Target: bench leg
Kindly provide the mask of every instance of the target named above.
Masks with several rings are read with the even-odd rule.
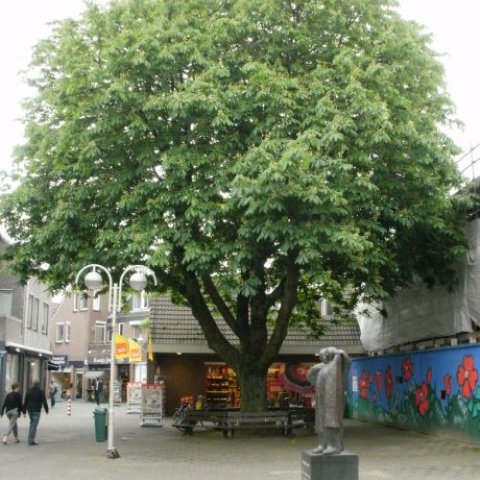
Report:
[[[224,423],[222,426],[222,431],[224,438],[229,438],[227,437],[233,438],[234,434],[234,428],[230,426],[229,425],[228,423]]]

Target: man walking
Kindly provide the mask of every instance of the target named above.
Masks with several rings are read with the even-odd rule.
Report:
[[[34,381],[32,387],[27,391],[23,408],[24,416],[27,411],[30,419],[28,438],[28,446],[39,445],[36,441],[36,433],[41,413],[42,405],[44,408],[47,415],[49,411],[45,392],[41,389],[39,381]]]
[[[101,401],[102,403],[103,391],[103,383],[102,379],[98,378],[96,381],[95,386],[95,400],[97,405],[100,405]]]

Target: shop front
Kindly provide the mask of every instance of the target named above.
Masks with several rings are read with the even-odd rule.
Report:
[[[94,401],[94,387],[96,379],[102,377],[104,388],[103,392],[104,398],[108,398],[109,394],[110,374],[110,355],[109,346],[100,345],[91,348],[88,354],[88,369],[83,376],[83,398],[88,401]],[[135,367],[126,359],[116,361],[116,378],[114,378],[114,403],[119,403],[126,402],[127,398],[127,386],[132,377],[131,370],[133,369],[135,375]],[[146,379],[146,367],[144,363],[142,370],[139,366],[138,375],[142,375],[142,379]]]
[[[225,363],[215,359],[213,355],[195,354],[156,354],[158,372],[164,380],[168,391],[166,402],[166,414],[171,416],[181,403],[186,400],[194,406],[200,397],[202,405],[211,408],[239,408],[241,399],[240,389],[235,371]],[[267,396],[270,407],[277,408],[310,407],[312,403],[313,389],[306,377],[308,368],[315,363],[315,355],[307,356],[291,356],[291,358],[280,358],[281,362],[274,363],[268,371],[267,382]]]
[[[2,397],[5,392],[9,391],[12,383],[18,383],[20,386],[20,391],[25,392],[37,379],[45,387],[47,378],[47,368],[49,360],[52,355],[51,351],[31,347],[11,342],[6,342],[4,348],[1,349],[1,365],[3,373]]]

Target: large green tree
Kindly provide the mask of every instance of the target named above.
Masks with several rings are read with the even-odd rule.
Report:
[[[2,215],[15,242],[8,255],[23,278],[33,273],[57,289],[71,281],[79,267],[94,261],[120,270],[129,263],[145,262],[157,273],[161,289],[187,301],[203,330],[209,346],[236,370],[242,390],[242,409],[262,409],[265,405],[265,376],[294,320],[314,323],[315,302],[321,295],[338,306],[337,313],[347,312],[359,301],[383,300],[418,275],[430,284],[452,280],[451,263],[463,250],[462,197],[450,194],[461,182],[452,159],[456,149],[440,128],[451,120],[452,106],[445,92],[442,69],[429,46],[429,40],[417,26],[400,18],[390,0],[123,0],[102,9],[90,4],[80,20],[59,22],[51,36],[37,45],[28,77],[37,94],[26,103],[26,143],[17,150],[17,189],[3,198]],[[239,341],[232,344],[221,333],[215,320],[222,317]]]

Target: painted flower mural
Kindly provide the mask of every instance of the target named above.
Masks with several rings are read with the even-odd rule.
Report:
[[[360,381],[355,380],[354,385],[358,387],[352,390],[350,413],[352,417],[403,428],[412,428],[427,432],[439,431],[445,428],[449,432],[453,431],[465,433],[480,445],[480,380],[477,367],[480,361],[480,343],[470,346],[461,346],[398,354],[354,360],[357,371],[362,373]],[[458,386],[451,384],[456,381]]]
[[[428,393],[428,387],[424,382],[420,387],[416,389],[415,396],[415,403],[421,416],[425,416],[428,410],[429,406]]]
[[[365,370],[363,370],[362,373],[361,377],[358,382],[360,389],[360,393],[362,398],[366,400],[368,398],[369,382],[369,378]]]
[[[378,393],[382,391],[383,375],[382,371],[378,370],[376,373],[376,381]]]
[[[461,389],[461,393],[464,398],[469,399],[475,390],[478,378],[478,372],[475,367],[474,360],[472,355],[466,355],[463,360],[463,363],[459,367],[457,371],[457,381]]]
[[[386,394],[387,398],[390,398],[392,394],[393,386],[393,378],[392,369],[391,365],[389,365],[386,370],[385,375],[385,386]]]
[[[446,396],[450,396],[451,394],[451,375],[449,374],[445,374],[443,378],[444,383],[444,387],[446,395]]]
[[[405,382],[408,382],[413,375],[413,363],[410,357],[409,357],[404,360],[402,364],[402,368],[403,378]]]
[[[432,370],[430,367],[427,371],[426,376],[426,381],[427,385],[430,385],[432,380]]]

